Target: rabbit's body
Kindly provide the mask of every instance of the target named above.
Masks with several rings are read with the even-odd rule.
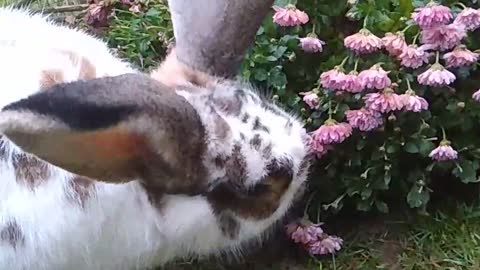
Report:
[[[180,257],[229,253],[237,254],[245,242],[261,239],[272,225],[284,215],[306,179],[308,168],[308,158],[302,139],[301,123],[276,107],[259,98],[248,86],[232,82],[214,81],[210,87],[219,90],[213,94],[200,87],[188,86],[178,89],[178,93],[186,98],[198,112],[206,128],[208,154],[225,160],[203,161],[211,176],[226,182],[241,178],[245,181],[234,184],[238,190],[253,190],[259,179],[265,178],[269,170],[285,160],[289,165],[290,180],[279,182],[278,189],[261,198],[223,198],[221,190],[218,194],[195,196],[158,194],[136,181],[118,184],[95,181],[75,175],[26,153],[3,136],[0,145],[0,269],[18,270],[23,269],[53,270],[68,269],[143,269],[160,265]],[[0,107],[24,98],[51,84],[99,77],[137,72],[126,63],[114,57],[103,42],[78,31],[53,24],[41,16],[31,16],[27,12],[0,8]],[[230,175],[228,171],[240,168],[242,173]],[[277,182],[271,182],[268,187],[277,187]],[[243,200],[245,205],[234,205]]]

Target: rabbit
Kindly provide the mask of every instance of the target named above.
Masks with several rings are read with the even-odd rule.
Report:
[[[244,247],[250,243],[261,242],[275,227],[304,192],[312,157],[306,144],[306,133],[301,120],[263,96],[250,84],[238,80],[219,78],[189,68],[176,60],[174,49],[162,64],[150,74],[144,74],[113,55],[104,42],[76,29],[57,24],[44,15],[35,15],[24,9],[0,8],[0,83],[1,87],[0,138],[0,269],[22,270],[27,269],[49,270],[72,269],[145,269],[166,265],[179,259],[223,255],[240,256]]]

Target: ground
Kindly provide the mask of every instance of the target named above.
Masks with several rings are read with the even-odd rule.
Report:
[[[452,204],[428,216],[408,215],[394,215],[379,217],[358,217],[340,220],[330,226],[340,227],[337,233],[345,238],[345,248],[335,256],[329,256],[321,258],[310,258],[306,256],[302,256],[301,252],[288,243],[283,243],[284,249],[278,249],[279,243],[287,240],[278,240],[252,255],[246,257],[242,263],[233,264],[223,263],[188,262],[171,266],[165,269],[178,270],[215,270],[219,269],[240,270],[322,270],[327,269],[350,270],[371,270],[375,269],[404,270],[414,270],[443,269],[447,270],[480,269],[480,204],[460,205]]]

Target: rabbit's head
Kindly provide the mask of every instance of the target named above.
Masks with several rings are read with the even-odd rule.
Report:
[[[206,196],[218,218],[220,227],[227,237],[234,238],[240,234],[244,226],[252,226],[256,229],[263,230],[284,215],[291,203],[300,195],[307,177],[311,159],[306,146],[306,133],[301,121],[261,95],[250,85],[228,80],[210,80],[207,87],[187,86],[177,88],[177,93],[185,97],[196,109],[205,125],[208,149],[206,159],[210,161],[206,166],[217,172],[211,187]]]
[[[152,194],[173,194],[200,195],[206,197],[219,221],[219,225],[228,237],[235,238],[244,230],[259,232],[269,226],[284,214],[301,188],[307,176],[310,159],[304,140],[305,132],[300,121],[257,93],[251,86],[228,80],[210,80],[203,86],[186,84],[175,87],[176,93],[158,81],[142,74],[126,74],[119,76],[57,84],[25,99],[5,106],[0,114],[0,131],[23,150],[67,171],[101,181],[120,183],[139,179]]]

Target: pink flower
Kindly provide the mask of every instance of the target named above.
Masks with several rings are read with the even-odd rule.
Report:
[[[338,123],[332,119],[328,119],[325,123],[312,133],[312,138],[317,142],[323,145],[327,145],[336,143],[340,143],[349,137],[352,133],[352,128],[350,124],[346,123]]]
[[[417,95],[414,91],[409,89],[402,95],[401,96],[404,102],[404,110],[409,111],[418,112],[429,109],[428,108],[428,103],[424,98]]]
[[[341,68],[337,66],[333,69],[322,73],[320,77],[320,81],[323,87],[324,87],[331,90],[339,90],[343,84],[344,80],[344,78],[346,75]]]
[[[480,11],[477,9],[475,9],[467,7],[467,8],[463,9],[456,17],[454,21],[454,23],[460,24],[464,26],[467,30],[474,30],[480,27]]]
[[[444,54],[443,58],[445,59],[446,63],[446,67],[459,67],[469,65],[477,61],[479,55],[476,53],[472,52],[469,50],[463,45],[459,45],[451,52]]]
[[[394,34],[394,33],[389,32],[385,34],[385,35],[382,39],[382,41],[386,50],[388,51],[391,56],[399,56],[404,50],[407,46],[403,32],[398,32]]]
[[[343,243],[343,239],[340,238],[335,236],[324,236],[324,238],[309,245],[309,250],[310,254],[315,255],[320,255],[333,254],[340,250]]]
[[[306,37],[302,38],[300,38],[300,44],[302,49],[306,52],[312,53],[321,52],[323,51],[323,46],[325,42],[317,38],[318,37],[314,34],[310,34]]]
[[[458,154],[457,151],[452,148],[449,141],[445,139],[441,141],[439,146],[430,152],[429,157],[433,159],[434,160],[439,161],[454,160],[458,158]]]
[[[362,71],[358,76],[358,79],[363,88],[372,89],[383,89],[391,85],[391,81],[388,76],[388,72],[384,71],[380,64],[374,64],[370,69]]]
[[[357,33],[349,36],[344,39],[344,45],[349,49],[359,54],[371,53],[378,50],[382,48],[383,45],[382,40],[373,34],[367,29],[363,28]]]
[[[377,128],[383,124],[383,120],[382,116],[379,112],[370,110],[363,108],[357,110],[347,110],[345,113],[348,122],[353,128],[357,128],[361,131],[369,131]]]
[[[288,5],[284,8],[282,8],[277,6],[273,6],[274,11],[275,9],[275,13],[273,16],[273,21],[279,25],[284,27],[289,26],[295,26],[303,24],[306,24],[309,20],[309,16],[304,12],[298,9],[293,5]]]
[[[412,13],[412,18],[414,22],[422,28],[427,28],[440,25],[447,24],[453,17],[450,8],[444,6],[432,1],[423,8],[416,8],[414,13]]]
[[[339,89],[348,92],[353,93],[357,93],[361,92],[364,88],[360,81],[358,80],[358,76],[357,72],[353,71],[349,72],[351,73],[345,75],[342,80],[339,81]]]
[[[382,113],[387,113],[392,111],[401,110],[404,105],[403,99],[390,88],[386,88],[380,93],[369,93],[364,97],[365,103],[366,108],[370,110],[375,111]]]
[[[454,82],[456,78],[455,75],[443,67],[441,64],[435,63],[426,71],[418,76],[417,79],[420,84],[425,85],[433,86],[437,87],[449,85]]]
[[[431,53],[425,51],[430,48],[428,47],[430,46],[423,45],[419,47],[416,46],[418,45],[413,44],[408,46],[404,49],[404,50],[399,56],[400,61],[403,66],[415,69],[421,67],[424,63],[428,63]]]
[[[423,44],[427,44],[431,45],[433,49],[442,50],[447,50],[451,49],[457,45],[459,45],[463,38],[467,36],[466,28],[462,25],[453,23],[448,25],[444,25],[423,29],[421,33],[421,41]]]
[[[475,101],[480,102],[480,89],[476,91],[472,96],[472,97]]]
[[[324,233],[320,225],[322,224],[314,224],[307,220],[302,219],[298,222],[291,223],[286,226],[286,232],[289,237],[296,243],[304,244],[306,245],[317,240],[320,235]]]
[[[310,108],[311,109],[318,109],[319,105],[319,99],[318,95],[314,92],[312,91],[308,91],[310,92],[304,92],[298,93],[303,96],[303,100]]]
[[[311,135],[307,134],[306,141],[306,145],[308,146],[309,150],[310,153],[313,154],[319,159],[327,153],[330,149],[331,148],[327,145],[324,145],[313,139],[313,138]]]

